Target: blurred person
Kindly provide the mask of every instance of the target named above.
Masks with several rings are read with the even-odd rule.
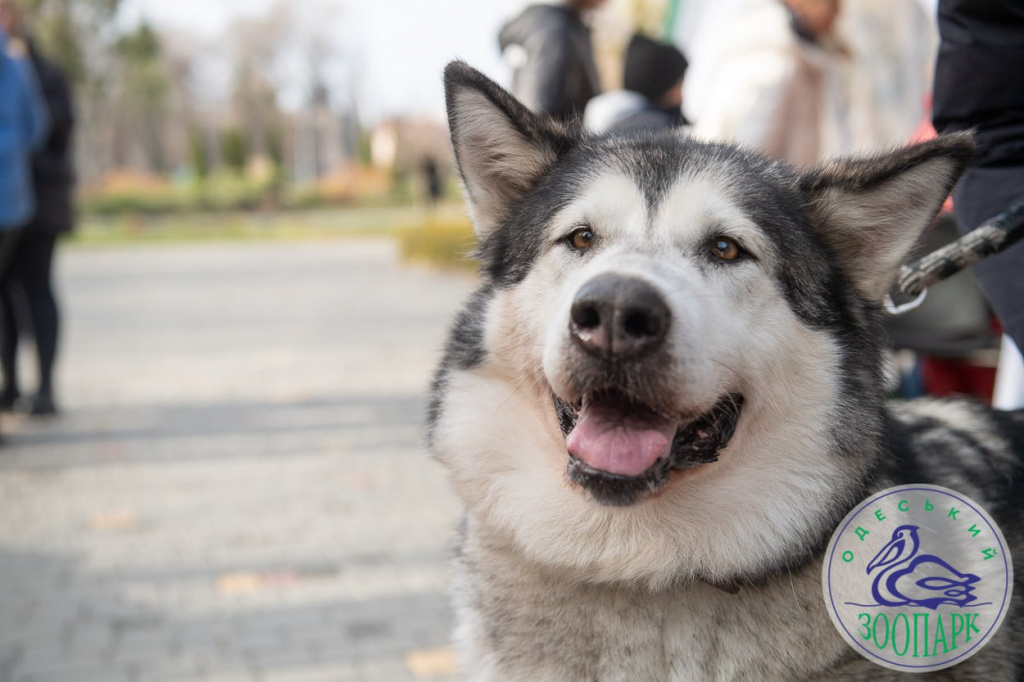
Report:
[[[850,104],[848,94],[839,86],[838,69],[848,53],[833,31],[841,8],[840,0],[751,0],[735,7],[730,20],[721,25],[722,34],[709,64],[705,65],[705,92],[700,95],[693,133],[701,138],[726,140],[757,149],[771,156],[799,165],[812,165],[826,156],[850,150],[838,149],[829,140],[846,116]]]
[[[426,195],[431,206],[435,206],[443,198],[443,179],[436,160],[431,156],[427,156],[424,160],[421,166],[424,178],[426,190]]]
[[[72,199],[73,174],[71,156],[71,136],[73,125],[73,110],[70,91],[64,73],[41,56],[25,28],[19,8],[13,0],[0,0],[0,28],[23,45],[36,80],[40,86],[50,121],[49,133],[32,159],[32,178],[36,210],[14,245],[8,273],[0,290],[0,301],[3,311],[0,333],[0,365],[3,371],[3,388],[0,394],[0,409],[12,409],[20,395],[17,377],[17,349],[19,336],[26,331],[24,321],[19,321],[17,302],[24,301],[38,356],[38,391],[24,406],[30,414],[47,415],[56,413],[52,387],[52,374],[58,339],[58,311],[51,284],[51,271],[54,249],[58,236],[71,230],[73,222]]]
[[[587,128],[598,133],[682,127],[686,122],[682,112],[683,84],[688,62],[682,52],[673,45],[656,41],[638,33],[631,38],[625,54],[623,89],[598,95],[587,104],[584,119]]]
[[[585,20],[587,14],[602,7],[607,0],[566,0],[560,4],[532,4],[502,28],[499,37],[500,48],[514,70],[511,92],[522,102],[535,111],[548,114],[564,122],[581,118],[587,102],[601,91],[599,76],[594,56],[590,30]]]
[[[36,203],[32,186],[31,167],[32,154],[40,148],[47,134],[49,124],[46,106],[34,77],[23,42],[9,39],[6,28],[12,25],[13,7],[5,2],[0,8],[0,292],[6,292],[9,286],[10,272],[18,240],[35,213]],[[0,311],[0,315],[6,321],[14,312],[5,304]]]
[[[967,232],[1024,199],[1024,87],[1020,84],[1024,67],[1024,4],[1013,0],[939,0],[938,18],[941,41],[935,74],[933,118],[938,133],[973,130],[977,148],[974,162],[953,191],[954,207],[962,232]],[[985,259],[973,269],[1010,342],[1004,345],[997,382],[997,407],[1024,407],[1024,371],[1017,351],[1024,346],[1024,243],[1019,243],[1004,252]]]
[[[0,6],[0,274],[6,274],[11,258],[11,251],[19,230],[29,222],[35,213],[36,206],[31,177],[31,156],[43,143],[49,127],[47,111],[22,42],[10,40],[6,29],[12,8],[6,2]]]

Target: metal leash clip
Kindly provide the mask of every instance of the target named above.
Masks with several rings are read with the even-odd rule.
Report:
[[[902,266],[893,286],[883,300],[884,309],[891,315],[900,315],[917,308],[924,302],[928,288],[989,256],[1000,252],[1024,238],[1024,202],[1018,202],[1007,211],[989,220],[959,239],[912,263]],[[904,304],[895,302],[905,298]]]
[[[883,302],[883,307],[886,312],[893,316],[901,315],[916,309],[922,305],[927,296],[928,288],[921,291],[916,297],[903,303],[896,303],[891,292],[885,295]]]

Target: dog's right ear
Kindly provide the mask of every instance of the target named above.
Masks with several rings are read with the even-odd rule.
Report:
[[[899,267],[938,212],[943,202],[972,158],[974,146],[970,133],[957,133],[867,157],[838,159],[815,168],[801,177],[800,186],[810,213],[825,238],[841,261],[853,285],[870,301],[880,302],[898,273]]]
[[[559,154],[574,145],[573,136],[570,131],[550,118],[533,113],[506,91],[478,71],[460,61],[452,61],[444,71],[448,120],[457,163],[465,185],[477,237],[484,237],[506,216],[513,205],[534,187],[555,162]]]

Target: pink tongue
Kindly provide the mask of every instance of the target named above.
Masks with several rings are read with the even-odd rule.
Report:
[[[567,437],[567,448],[570,453],[594,469],[621,476],[638,476],[644,473],[660,458],[668,458],[677,423],[642,408],[628,406],[624,401],[611,398],[603,398],[594,403],[584,404],[579,414],[576,425]]]

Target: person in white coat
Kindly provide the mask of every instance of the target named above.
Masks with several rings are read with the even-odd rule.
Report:
[[[706,85],[701,93],[693,93],[698,101],[691,102],[695,136],[707,139],[726,140],[757,149],[773,157],[803,166],[812,165],[837,150],[850,103],[840,90],[838,73],[847,54],[834,35],[834,26],[840,10],[840,0],[751,0],[737,7],[730,20],[719,25],[715,34],[716,50],[704,67]]]

